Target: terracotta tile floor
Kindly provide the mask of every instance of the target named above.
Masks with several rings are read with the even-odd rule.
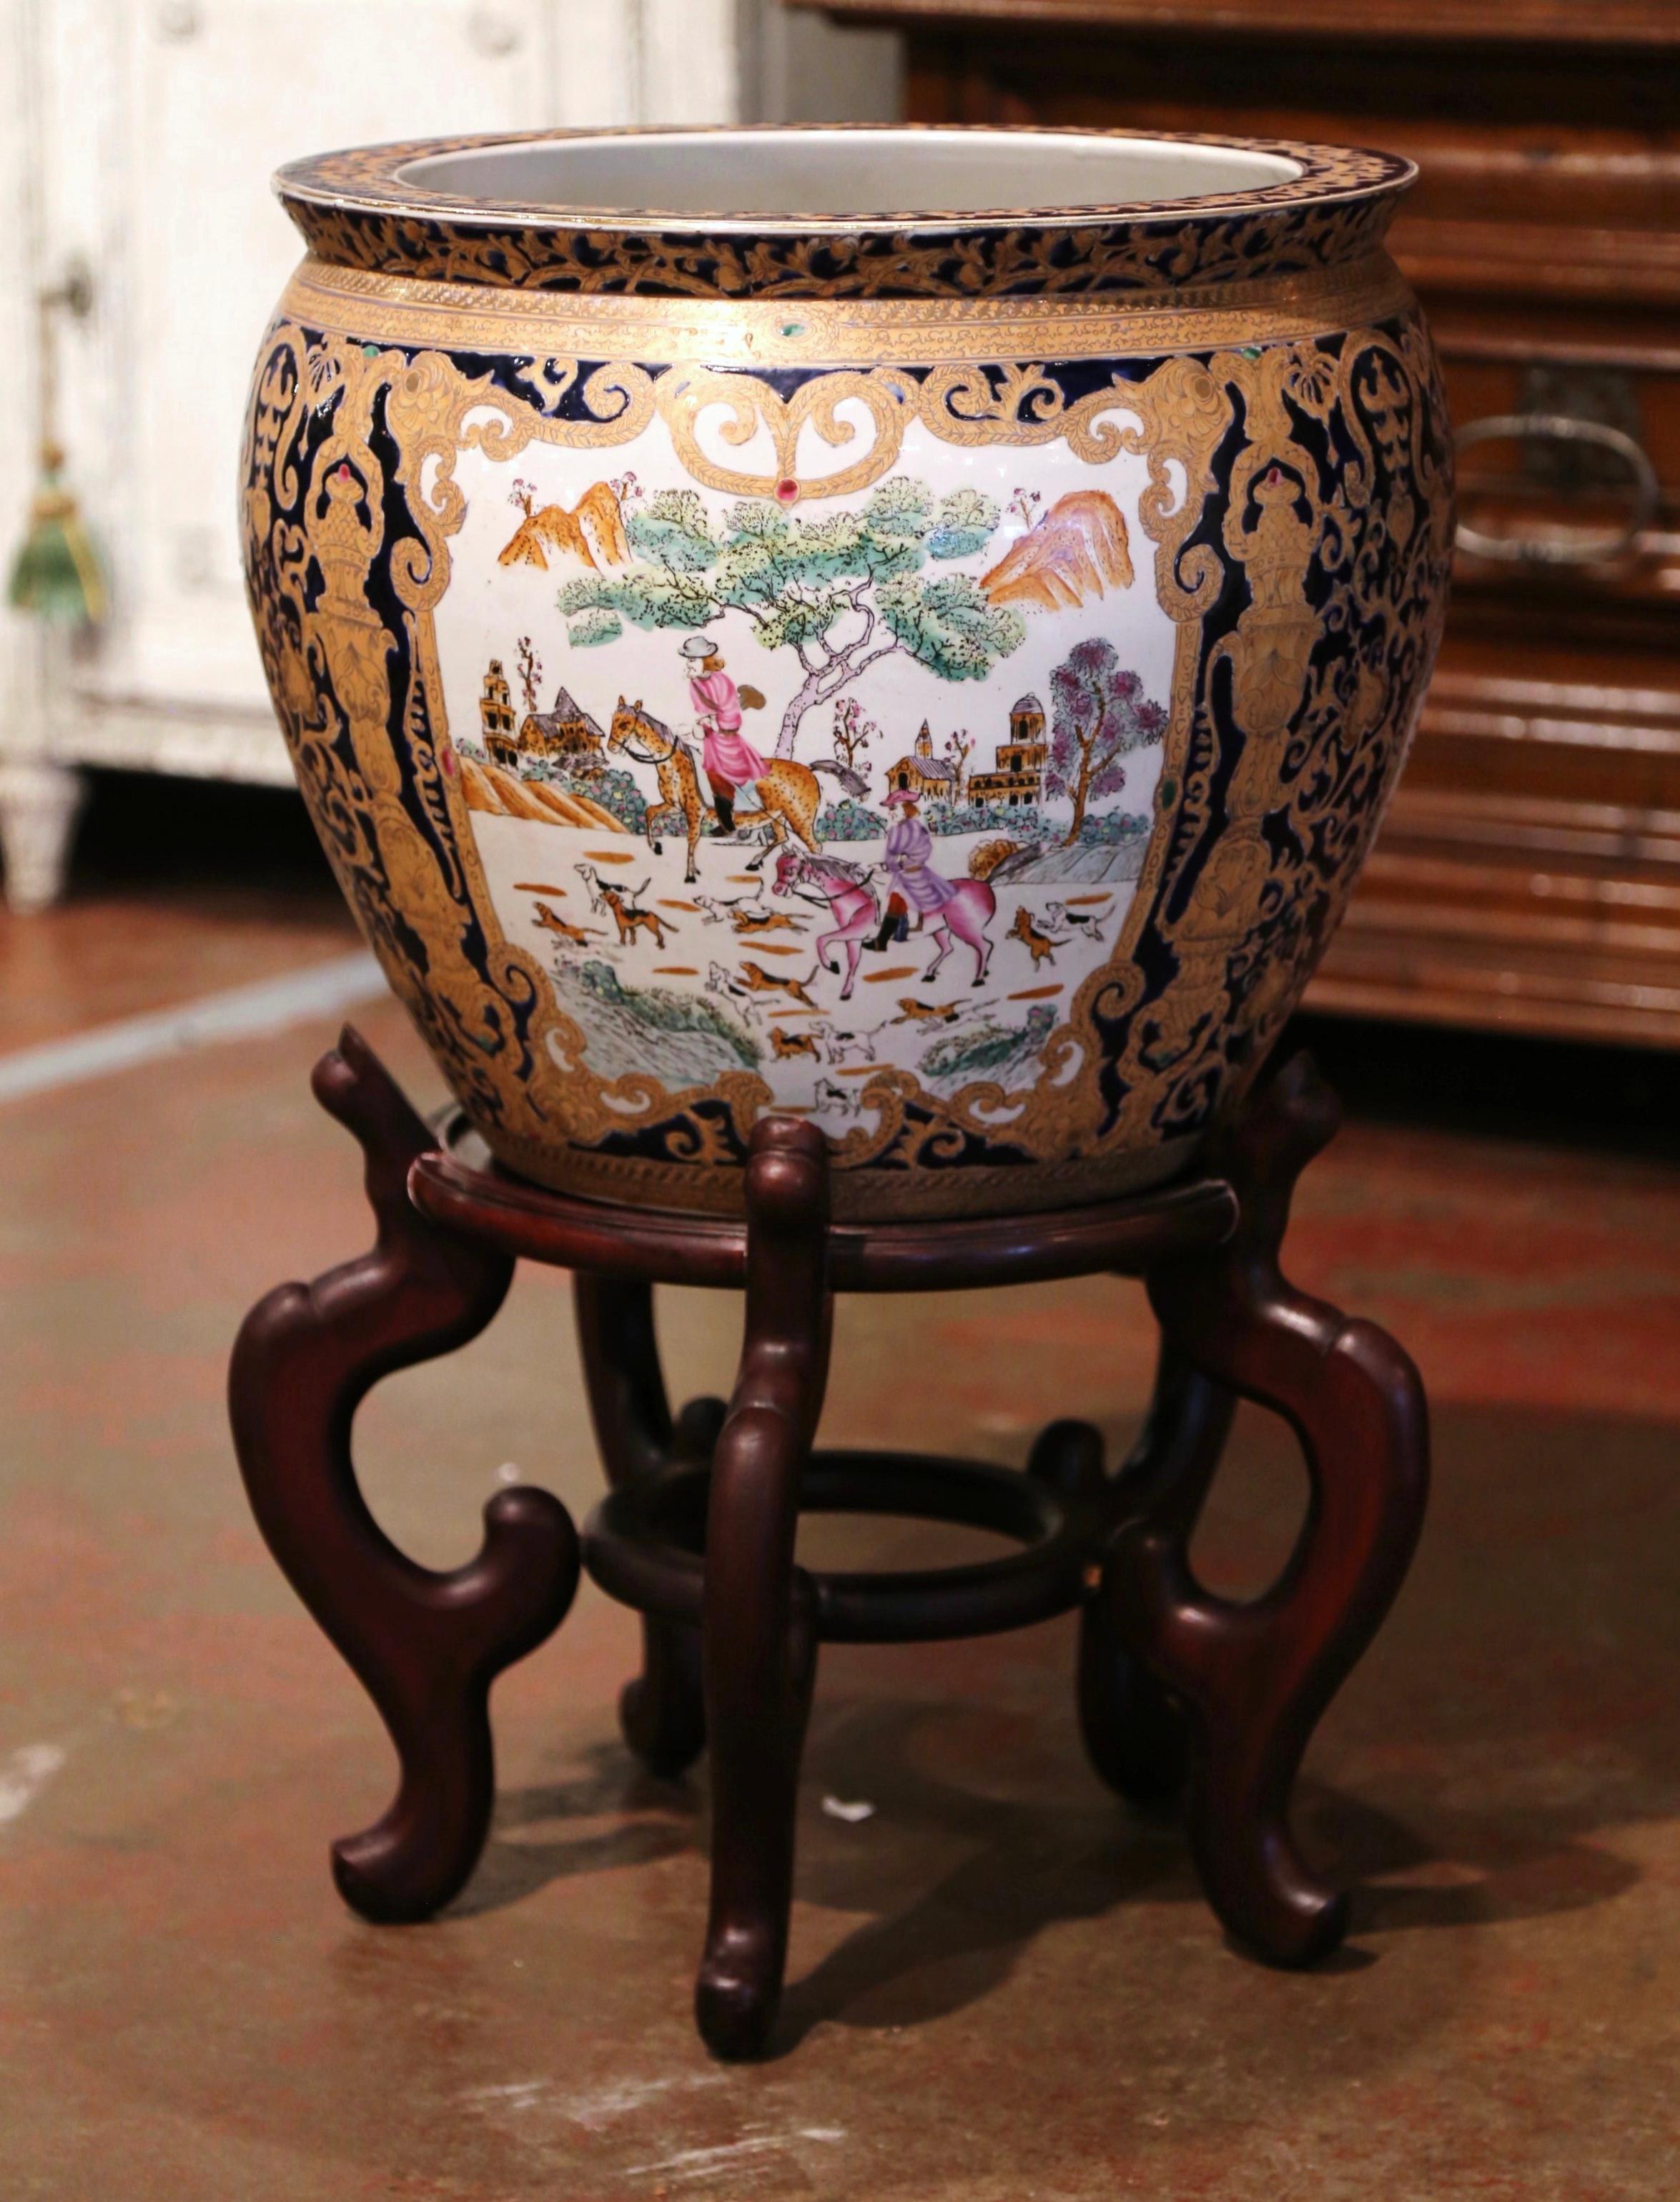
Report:
[[[342,906],[315,896],[286,898],[218,887],[159,899],[106,886],[40,920],[13,918],[0,904],[0,1046],[8,1051],[57,1039],[117,1018],[171,1006],[185,998],[270,978],[342,953],[359,945],[353,923]],[[191,966],[182,967],[183,936],[191,939]]]
[[[325,1842],[383,1809],[392,1764],[374,1716],[268,1562],[244,1510],[222,1419],[224,1359],[240,1312],[271,1281],[318,1270],[366,1242],[354,1150],[308,1099],[307,1068],[331,1033],[300,1027],[12,1105],[0,1210],[0,2185],[8,2202],[562,2202],[856,2197],[872,2202],[1671,2202],[1680,2121],[1680,1166],[1356,1121],[1305,1181],[1290,1248],[1300,1282],[1388,1322],[1420,1359],[1435,1404],[1437,1492],[1418,1563],[1389,1626],[1319,1732],[1301,1789],[1303,1828],[1364,1884],[1348,1951],[1314,1975],[1273,1975],[1232,1953],[1199,1901],[1176,1833],[1126,1816],[1085,1771],[1070,1718],[1067,1627],[943,1652],[829,1651],[807,1759],[785,2054],[754,2070],[709,2064],[687,2017],[704,1896],[704,1787],[639,1777],[616,1743],[613,1698],[633,1659],[634,1622],[587,1589],[559,1637],[498,1688],[502,1811],[484,1866],[461,1903],[430,1927],[380,1931],[343,1911],[325,1874]],[[1095,1281],[1000,1295],[848,1304],[840,1327],[829,1433],[1018,1456],[1036,1420],[1077,1410],[1124,1445],[1147,1392],[1150,1328],[1136,1288]],[[395,1536],[427,1562],[462,1557],[504,1463],[585,1507],[598,1481],[583,1424],[563,1278],[528,1272],[484,1339],[374,1394],[359,1432],[371,1499]],[[82,906],[0,936],[5,1046],[341,951],[336,917],[198,901]],[[1247,1416],[1197,1557],[1221,1587],[1258,1582],[1286,1547],[1301,1481],[1285,1440]],[[670,1295],[663,1322],[677,1391],[726,1384],[736,1313],[725,1296]],[[439,1088],[392,1006],[361,1021],[418,1098]],[[928,1553],[922,1532],[863,1530],[877,1558]],[[822,1813],[825,1793],[876,1805],[856,1826]]]

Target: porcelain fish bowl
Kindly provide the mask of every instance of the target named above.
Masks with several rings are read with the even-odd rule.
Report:
[[[829,1139],[836,1212],[862,1218],[1012,1212],[1124,1193],[1182,1171],[1252,1080],[1329,941],[1401,766],[1439,639],[1451,529],[1450,449],[1435,356],[1382,238],[1412,167],[1384,154],[1288,143],[1073,132],[817,128],[580,133],[396,144],[297,162],[277,186],[309,249],[262,344],[241,482],[248,587],[269,684],[300,785],[345,894],[458,1100],[499,1162],[533,1180],[600,1199],[724,1213],[739,1209],[748,1134],[765,1111],[809,1116]]]

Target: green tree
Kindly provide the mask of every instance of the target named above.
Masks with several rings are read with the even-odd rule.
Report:
[[[694,490],[659,492],[628,521],[628,533],[637,559],[628,570],[581,577],[562,588],[557,601],[575,640],[607,641],[603,619],[626,621],[640,628],[698,630],[732,609],[748,618],[766,649],[793,651],[804,675],[781,719],[775,754],[792,757],[805,715],[848,689],[871,664],[900,652],[949,680],[979,680],[1024,639],[1025,626],[1015,610],[991,604],[970,574],[928,572],[928,563],[969,556],[987,546],[1000,516],[992,499],[965,487],[937,500],[924,483],[901,475],[881,483],[860,509],[799,519],[766,500],[738,501],[715,524]]]

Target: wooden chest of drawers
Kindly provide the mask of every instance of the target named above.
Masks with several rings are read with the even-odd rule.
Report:
[[[1680,1047],[1680,7],[1672,0],[823,0],[836,18],[901,24],[909,33],[909,111],[915,120],[1218,129],[1377,144],[1412,154],[1423,176],[1394,232],[1394,251],[1431,310],[1460,438],[1462,509],[1484,555],[1461,551],[1447,643],[1412,760],[1350,913],[1309,998],[1316,1007]]]

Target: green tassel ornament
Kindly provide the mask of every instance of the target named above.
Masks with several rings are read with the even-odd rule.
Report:
[[[7,598],[13,607],[48,621],[71,625],[97,624],[106,616],[108,596],[98,559],[81,521],[75,498],[61,483],[63,453],[50,445],[42,452],[42,480],[32,499],[27,531],[11,563]]]
[[[27,533],[11,563],[7,596],[12,607],[47,621],[68,626],[97,625],[107,616],[109,597],[102,566],[80,518],[77,502],[61,480],[65,457],[57,437],[58,374],[56,323],[61,312],[83,321],[92,309],[92,281],[85,265],[73,262],[62,281],[37,293],[37,327],[41,479],[32,498]]]

